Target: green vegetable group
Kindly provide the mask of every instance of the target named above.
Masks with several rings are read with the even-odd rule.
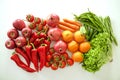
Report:
[[[74,15],[76,20],[81,22],[85,28],[86,31],[85,32],[86,37],[89,42],[90,40],[91,48],[88,52],[84,54],[84,60],[82,64],[82,67],[86,70],[90,72],[95,72],[99,70],[104,64],[112,60],[112,42],[116,43],[114,44],[117,45],[117,42],[115,36],[114,36],[111,24],[110,17],[108,16],[104,18],[102,17],[100,17],[93,13],[89,11],[87,12],[86,12],[80,15],[81,16]]]

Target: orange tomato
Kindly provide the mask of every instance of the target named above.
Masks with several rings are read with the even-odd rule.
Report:
[[[84,40],[86,39],[84,34],[80,34],[82,33],[80,31],[76,31],[74,34],[74,40],[79,43],[86,41]]]
[[[76,52],[72,54],[72,58],[74,61],[75,62],[82,62],[84,58],[83,59],[83,54],[79,51]]]
[[[91,47],[90,43],[86,41],[87,42],[82,42],[79,46],[79,50],[83,53],[85,53],[89,51]]]
[[[78,51],[79,45],[76,41],[70,41],[72,42],[68,43],[68,50],[73,53],[77,51]]]
[[[73,33],[70,31],[66,30],[62,32],[62,37],[63,41],[67,42],[71,42],[73,39]]]

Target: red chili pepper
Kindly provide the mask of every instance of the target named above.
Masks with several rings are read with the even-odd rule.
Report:
[[[19,48],[15,48],[15,51],[23,57],[24,57],[24,58],[26,61],[28,66],[30,66],[30,61],[27,55],[23,50],[24,49]]]
[[[30,43],[33,43],[39,36],[40,35],[36,32],[33,32],[33,33],[30,39]]]
[[[46,61],[47,50],[47,46],[45,45],[40,46],[38,48],[38,52],[40,59],[40,70],[42,70],[45,65]]]
[[[45,45],[46,43],[48,48],[47,49],[47,52],[50,48],[50,46],[51,42],[49,37],[48,36],[46,40],[44,40]]]
[[[44,38],[38,38],[34,41],[34,45],[36,48],[39,47],[41,43],[43,43]]]
[[[28,72],[35,72],[35,70],[30,67],[28,67],[25,63],[21,61],[18,55],[19,54],[14,53],[11,57],[11,61],[12,59],[17,65],[18,66]]]
[[[25,46],[25,50],[27,55],[30,61],[31,59],[31,52],[32,46],[29,44]]]
[[[31,43],[31,44],[33,47],[32,51],[31,49],[32,61],[34,66],[37,72],[39,70],[38,63],[38,55],[37,50],[34,45],[34,44]]]

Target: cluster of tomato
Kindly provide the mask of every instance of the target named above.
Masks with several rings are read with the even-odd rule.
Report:
[[[53,48],[50,48],[50,49],[46,57],[47,60],[45,66],[49,68],[50,67],[52,68],[50,69],[57,70],[59,68],[65,68],[67,66],[72,66],[74,63],[74,61],[72,60],[67,52],[65,52],[61,54],[55,52]]]

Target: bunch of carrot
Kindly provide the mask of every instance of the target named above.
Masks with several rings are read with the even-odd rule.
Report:
[[[69,19],[65,19],[64,17],[63,21],[60,21],[58,27],[63,30],[68,30],[72,32],[74,32],[78,30],[79,30],[82,25],[80,22],[71,20]]]

